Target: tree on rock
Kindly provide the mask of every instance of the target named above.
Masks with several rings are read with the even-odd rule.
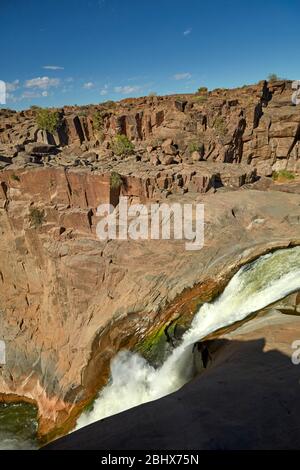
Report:
[[[127,156],[133,153],[134,151],[134,146],[132,142],[128,139],[126,135],[116,135],[113,140],[111,144],[111,148],[114,154],[120,156]]]
[[[45,130],[52,134],[56,132],[60,126],[61,124],[60,120],[60,116],[58,112],[43,108],[40,108],[36,110],[36,116],[35,116],[37,127],[38,125],[39,129]]]

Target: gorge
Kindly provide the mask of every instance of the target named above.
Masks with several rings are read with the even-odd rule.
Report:
[[[111,377],[108,385],[101,391],[99,396],[94,403],[92,411],[83,413],[77,422],[76,430],[91,423],[152,400],[156,400],[179,389],[195,375],[195,361],[193,361],[194,345],[211,334],[246,318],[252,313],[264,308],[300,289],[300,246],[291,249],[278,250],[242,267],[229,283],[222,294],[214,301],[203,305],[193,319],[191,326],[184,335],[181,343],[171,353],[159,368],[155,368],[139,355],[125,350],[120,352],[113,360],[111,366]],[[17,445],[32,448],[33,443],[22,439],[11,440],[3,434],[1,448],[16,448]]]
[[[293,106],[291,81],[281,80],[230,90],[221,89],[193,94],[131,99],[87,107],[67,107],[59,109],[60,125],[54,133],[38,127],[35,108],[17,113],[4,109],[0,113],[0,339],[6,343],[6,364],[1,365],[0,388],[1,407],[18,406],[20,401],[37,411],[38,416],[24,411],[33,427],[38,423],[39,445],[67,433],[74,428],[147,401],[156,399],[178,389],[193,377],[191,351],[194,343],[299,290],[300,204],[299,156],[300,122],[299,106]],[[182,240],[99,240],[96,235],[97,207],[102,203],[110,203],[117,207],[121,196],[127,196],[131,204],[160,202],[203,203],[205,208],[205,237],[203,249],[193,252],[186,251]],[[116,136],[124,136],[135,146],[127,153],[115,151]],[[289,330],[285,342],[290,345],[300,330],[294,313],[295,330]],[[119,398],[120,386],[131,402]],[[296,295],[293,309],[298,312],[299,299]],[[86,412],[98,395],[92,413]]]

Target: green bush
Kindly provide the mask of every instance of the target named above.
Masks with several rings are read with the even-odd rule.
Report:
[[[40,107],[36,105],[31,105],[33,106],[30,106],[31,111],[35,114],[36,114],[36,113],[40,108]]]
[[[103,131],[104,125],[104,120],[107,114],[108,113],[104,110],[99,110],[95,112],[93,116],[93,126],[94,130],[99,132]]]
[[[115,108],[116,107],[116,103],[115,102],[111,100],[107,100],[107,101],[101,103],[101,106],[105,107],[107,109]]]
[[[272,73],[268,75],[268,81],[273,82],[280,80],[280,79],[277,74],[273,73]]]
[[[78,116],[81,117],[87,117],[88,113],[88,111],[86,110],[81,110],[78,112]]]
[[[132,154],[134,150],[134,146],[132,142],[128,139],[126,135],[116,135],[113,139],[111,144],[111,148],[114,153],[115,154],[119,156],[126,156]]]
[[[122,178],[117,172],[112,172],[110,176],[110,183],[112,188],[115,189],[119,188],[122,184],[123,183]]]
[[[208,93],[208,88],[206,87],[199,87],[197,91],[198,94],[204,94]]]
[[[194,142],[190,142],[188,148],[190,153],[192,153],[196,151],[198,152],[202,150],[203,144],[199,142],[193,141]]]
[[[223,117],[219,116],[215,119],[214,123],[214,127],[216,131],[219,135],[224,137],[227,133],[227,128],[226,123]]]
[[[206,95],[198,95],[200,96],[195,96],[194,101],[200,103],[200,104],[206,102],[208,98],[208,96]]]
[[[35,112],[35,115],[36,123],[39,128],[40,129],[45,130],[51,133],[53,133],[57,131],[61,124],[60,119],[59,113],[57,111],[53,111],[49,109],[42,108],[38,108]]]
[[[45,214],[43,210],[39,210],[38,208],[30,208],[29,215],[29,220],[31,225],[35,228],[36,228],[40,227],[43,223],[45,219]]]
[[[92,119],[93,119],[93,127],[95,132],[96,132],[98,138],[102,143],[105,139],[105,134],[104,129],[105,117],[109,116],[108,115],[108,113],[106,110],[102,109],[95,112]]]
[[[274,181],[287,180],[291,180],[295,179],[295,175],[293,172],[286,170],[279,170],[281,171],[277,171],[273,172],[272,177],[272,178]]]

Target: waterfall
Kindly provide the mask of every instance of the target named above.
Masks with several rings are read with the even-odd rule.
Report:
[[[204,304],[196,314],[190,328],[184,335],[181,343],[169,356],[161,367],[156,369],[138,354],[127,351],[120,351],[111,362],[111,377],[109,383],[103,388],[95,402],[92,412],[82,414],[78,420],[76,430],[100,419],[120,412],[143,403],[162,397],[177,390],[192,378],[193,372],[192,350],[194,343],[205,337],[210,333],[244,319],[251,314],[300,289],[300,246],[295,248],[280,250],[263,256],[241,268],[231,280],[222,294],[213,302]]]

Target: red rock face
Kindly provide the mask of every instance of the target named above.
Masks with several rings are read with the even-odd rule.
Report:
[[[156,156],[166,166],[174,162],[165,156],[178,155],[183,162],[191,157],[190,146],[201,145],[201,159],[229,163],[245,163],[257,168],[258,174],[269,175],[274,170],[287,166],[292,170],[299,169],[299,153],[300,121],[298,107],[293,105],[291,99],[292,93],[291,82],[287,81],[271,82],[261,82],[256,85],[233,90],[225,90],[221,89],[196,95],[187,95],[130,99],[119,102],[81,108],[66,107],[60,111],[62,121],[60,129],[54,135],[38,130],[33,111],[17,113],[2,110],[1,117],[0,141],[10,155],[18,154],[15,146],[37,141],[62,147],[69,146],[74,150],[81,147],[77,154],[83,153],[83,149],[98,148],[100,156],[115,134],[124,134],[140,148],[144,149],[151,144],[153,148],[149,156],[149,161]],[[101,129],[95,129],[95,116],[98,112],[102,115]],[[173,143],[167,146],[160,146],[167,138]]]
[[[232,273],[241,263],[277,246],[286,246],[292,241],[300,240],[299,224],[294,223],[300,216],[298,194],[269,191],[244,190],[204,195],[190,192],[176,199],[181,202],[201,201],[205,203],[207,229],[205,248],[195,253],[184,250],[184,242],[163,240],[136,242],[131,240],[100,242],[95,235],[96,222],[95,211],[99,203],[111,201],[112,195],[108,176],[84,170],[43,167],[15,171],[5,170],[0,173],[0,221],[1,233],[0,256],[0,331],[7,348],[7,364],[1,369],[0,390],[4,397],[19,396],[35,401],[39,405],[41,435],[59,429],[65,431],[79,411],[107,378],[109,359],[122,347],[131,347],[153,327],[186,311],[193,312],[203,295],[216,293]],[[139,195],[147,201],[149,194],[143,180],[130,176],[121,191],[132,197]],[[43,217],[36,224],[31,210],[36,208]],[[250,223],[258,218],[265,221],[260,224]],[[277,233],[271,240],[270,233]]]
[[[7,343],[7,365],[1,369],[0,392],[6,396],[20,396],[35,401],[39,406],[41,435],[66,425],[93,396],[107,377],[110,358],[122,347],[131,347],[150,330],[185,311],[194,312],[201,298],[210,298],[220,290],[228,278],[242,263],[276,247],[285,247],[300,242],[299,182],[279,185],[266,178],[254,184],[257,174],[270,175],[275,168],[298,169],[299,109],[290,103],[290,82],[264,83],[235,90],[216,90],[207,94],[143,98],[84,108],[66,107],[61,111],[62,125],[54,135],[37,128],[32,110],[20,113],[1,111],[0,150],[0,224],[0,338]],[[156,240],[148,241],[99,241],[96,236],[96,209],[101,202],[117,204],[120,195],[128,196],[130,200],[148,203],[153,201],[200,202],[205,203],[205,248],[197,252],[186,252],[183,241]],[[127,135],[135,144],[134,155],[115,155],[110,145],[116,133]],[[113,188],[111,183],[112,171],[121,176],[121,186]],[[101,111],[103,119],[101,130],[95,128],[95,111]]]

